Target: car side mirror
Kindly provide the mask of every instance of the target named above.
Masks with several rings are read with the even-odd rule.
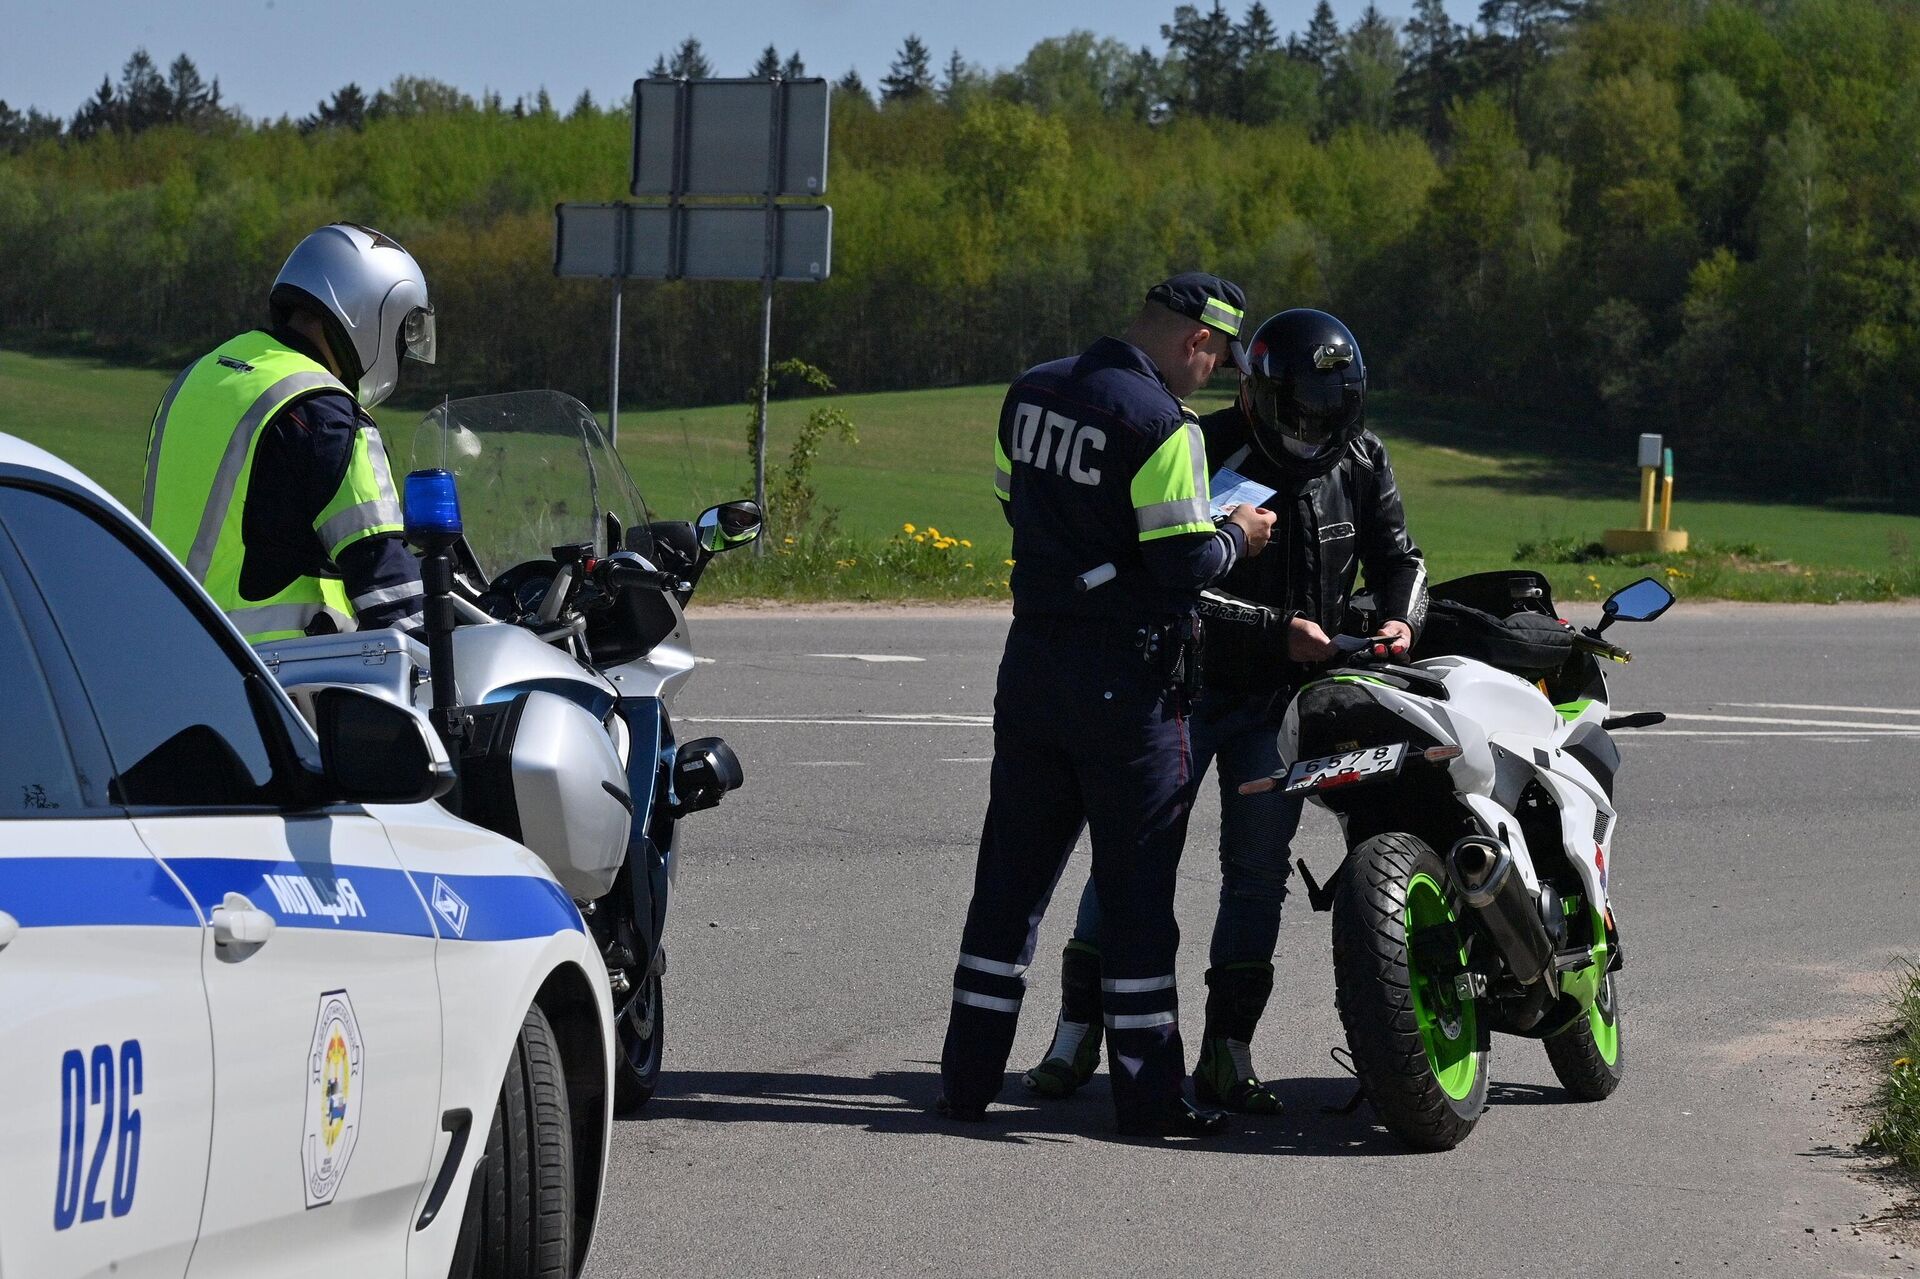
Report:
[[[711,507],[698,517],[695,526],[700,547],[709,554],[715,554],[751,543],[761,537],[763,516],[758,504],[749,499],[739,499]]]
[[[443,742],[422,713],[410,707],[400,706],[363,689],[342,685],[317,685],[289,690],[318,735],[328,799],[335,801],[402,804],[438,798],[452,787],[456,775]]]
[[[1608,597],[1602,604],[1603,618],[1600,629],[1615,621],[1651,621],[1663,614],[1675,601],[1674,595],[1662,584],[1653,578],[1647,577],[1621,588]]]

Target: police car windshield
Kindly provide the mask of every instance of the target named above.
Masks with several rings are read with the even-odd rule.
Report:
[[[591,412],[577,400],[555,391],[530,391],[449,401],[432,411],[414,431],[409,468],[444,467],[457,477],[466,542],[489,579],[517,563],[549,559],[555,545],[591,543],[602,556],[621,547],[611,544],[610,514],[623,530],[652,521],[643,499]]]

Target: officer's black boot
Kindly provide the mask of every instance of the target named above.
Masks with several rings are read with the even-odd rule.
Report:
[[[1194,1071],[1195,1093],[1202,1103],[1211,1103],[1246,1113],[1277,1114],[1281,1109],[1280,1099],[1256,1076],[1251,1062],[1250,1042],[1272,991],[1274,970],[1271,963],[1245,962],[1210,968],[1205,977],[1209,989],[1205,1027],[1199,1060]]]
[[[1062,964],[1062,1003],[1054,1038],[1042,1062],[1022,1076],[1028,1088],[1042,1097],[1065,1098],[1091,1078],[1099,1062],[1102,1033],[1102,1006],[1099,950],[1088,943],[1075,940],[1066,944]]]

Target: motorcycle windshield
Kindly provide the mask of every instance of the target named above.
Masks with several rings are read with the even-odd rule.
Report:
[[[489,580],[508,568],[531,560],[549,560],[556,546],[591,543],[597,556],[619,549],[623,530],[652,522],[644,500],[592,413],[576,399],[556,391],[526,391],[449,401],[434,409],[416,428],[410,454],[410,469],[445,468],[457,479],[466,543]]]

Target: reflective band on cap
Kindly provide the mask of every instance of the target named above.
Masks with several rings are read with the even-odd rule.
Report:
[[[1007,1013],[1016,1014],[1020,1011],[1020,1001],[984,995],[956,987],[953,993],[953,1002],[979,1008]]]
[[[1103,978],[1101,984],[1103,991],[1110,993],[1136,993],[1175,988],[1176,980],[1173,974],[1163,976],[1146,978],[1108,979]]]
[[[959,966],[981,972],[1008,977],[1020,977],[1027,971],[1028,965],[1001,962],[961,952],[958,959]]]
[[[1115,1030],[1142,1029],[1174,1024],[1177,1022],[1177,1015],[1170,1011],[1156,1013],[1108,1015],[1104,1018],[1106,1026]]]
[[[1245,311],[1217,298],[1209,298],[1198,317],[1201,322],[1216,328],[1230,337],[1237,337],[1245,317]]]

